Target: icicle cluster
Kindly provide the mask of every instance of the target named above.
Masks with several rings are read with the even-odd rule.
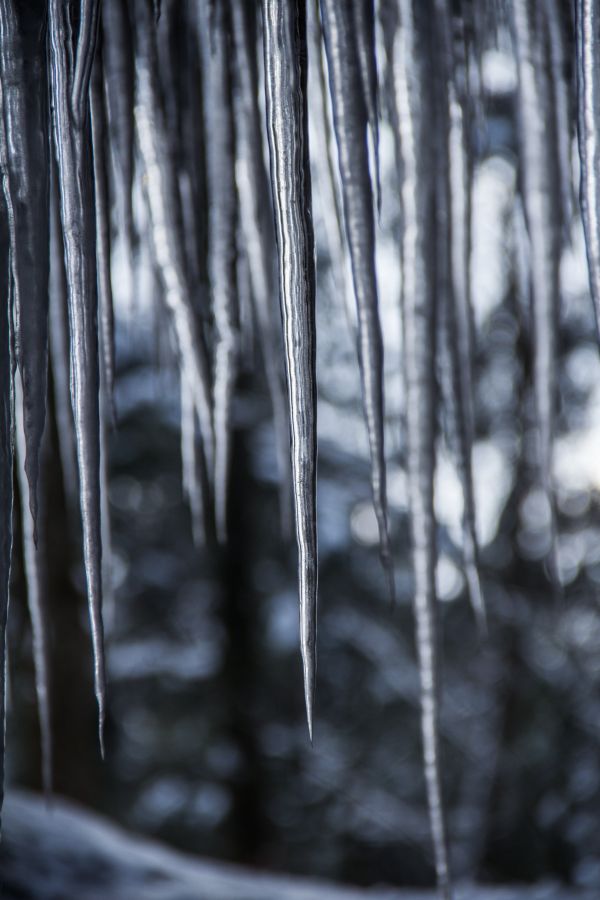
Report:
[[[110,255],[116,238],[131,263],[142,242],[149,246],[180,367],[183,481],[198,542],[210,528],[226,541],[232,403],[244,323],[252,320],[258,334],[274,420],[284,522],[292,494],[299,567],[300,635],[309,731],[312,738],[317,624],[315,243],[311,207],[307,66],[317,66],[322,120],[317,124],[334,216],[326,232],[341,285],[347,256],[356,308],[357,350],[381,557],[393,597],[393,554],[387,512],[382,339],[376,261],[377,212],[380,208],[379,117],[385,116],[393,134],[400,215],[397,237],[404,347],[406,448],[425,770],[438,880],[446,897],[451,892],[438,743],[439,679],[435,576],[436,530],[433,501],[436,437],[440,409],[462,483],[464,499],[464,564],[472,606],[482,625],[486,615],[479,579],[471,459],[474,434],[472,314],[470,288],[472,178],[476,153],[483,140],[482,58],[499,25],[510,32],[516,63],[520,185],[527,236],[534,340],[534,386],[539,439],[539,477],[550,508],[560,256],[575,214],[570,140],[577,129],[581,167],[581,204],[594,306],[600,324],[600,90],[599,1],[577,0],[575,12],[557,0],[457,0],[381,0],[376,13],[374,0],[320,0],[319,9],[301,0],[187,0],[161,8],[149,0],[0,0],[0,149],[1,193],[0,440],[0,673],[4,672],[11,542],[13,452],[17,463],[47,785],[50,781],[50,724],[38,515],[38,486],[50,356],[65,484],[79,498],[101,741],[105,691],[102,613],[102,537],[107,544],[105,420],[111,418],[115,365]],[[242,310],[237,281],[242,265],[248,273],[252,313]],[[134,186],[141,186],[147,213],[135,218]],[[555,540],[548,566],[558,585]]]

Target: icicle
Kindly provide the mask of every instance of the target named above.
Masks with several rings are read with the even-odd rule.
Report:
[[[401,23],[394,40],[393,61],[399,144],[398,153],[402,161],[401,200],[403,209],[401,239],[403,282],[402,294],[407,435],[407,465],[415,589],[414,599],[421,692],[421,716],[426,782],[437,879],[444,896],[450,898],[450,878],[439,752],[439,701],[438,644],[435,582],[436,542],[433,502],[433,481],[435,461],[435,388],[434,365],[436,286],[436,147],[430,136],[436,133],[436,108],[432,67],[433,49],[430,26],[434,18],[433,0],[400,0]]]
[[[196,442],[195,413],[192,394],[184,372],[180,372],[181,414],[181,442],[182,480],[183,490],[190,509],[193,536],[196,546],[202,546],[205,542],[205,502],[203,494],[203,481],[200,469],[201,461],[198,457]]]
[[[82,125],[88,111],[88,91],[95,52],[100,10],[100,0],[80,0],[79,19],[79,28],[76,47],[74,68],[72,80],[72,108],[77,124]]]
[[[531,309],[531,268],[528,250],[528,237],[522,198],[518,192],[514,198],[512,214],[510,225],[511,245],[512,252],[511,257],[514,273],[515,291],[517,303],[518,317],[521,322],[529,324]]]
[[[315,203],[324,226],[328,273],[333,297],[341,297],[348,329],[355,339],[357,330],[355,300],[350,286],[351,278],[350,264],[345,248],[345,241],[338,172],[334,161],[335,145],[325,55],[325,51],[319,9],[319,0],[315,0],[307,5],[310,43],[309,56],[315,62],[309,69],[309,124],[314,110],[315,126],[310,128],[311,169],[316,184]],[[317,259],[319,259],[319,247],[317,243]]]
[[[312,49],[316,58],[316,64],[318,77],[320,104],[320,126],[315,129],[317,140],[320,140],[322,156],[325,158],[328,177],[327,181],[330,195],[331,209],[324,210],[323,214],[329,238],[331,259],[343,259],[344,235],[343,219],[338,187],[338,183],[332,148],[333,140],[325,65],[323,39],[319,8],[319,0],[314,0],[311,20],[313,24],[312,32],[314,45]],[[332,218],[335,222],[336,229],[331,226]],[[337,240],[332,234],[337,230]]]
[[[31,624],[34,668],[41,741],[42,769],[42,781],[45,792],[49,795],[52,791],[52,737],[49,686],[48,629],[44,600],[44,590],[41,566],[43,552],[34,540],[33,522],[29,510],[29,484],[25,468],[26,450],[23,407],[23,391],[20,375],[15,375],[15,443],[19,489],[21,500],[21,514],[23,538],[23,557],[27,588],[27,599]]]
[[[306,93],[306,12],[303,0],[262,0],[267,124],[271,163],[271,181],[274,204],[279,263],[280,288],[291,427],[292,471],[299,564],[300,637],[304,674],[305,698],[309,733],[312,741],[313,712],[316,672],[317,584],[316,465],[315,289],[314,246],[311,205],[311,187],[308,148]]]
[[[0,67],[4,96],[4,123],[6,131],[7,175],[3,182],[10,213],[9,220],[17,360],[23,381],[24,421],[27,451],[25,463],[29,488],[29,503],[34,525],[34,540],[37,540],[37,490],[39,471],[39,457],[45,422],[48,347],[49,207],[49,164],[47,131],[46,54],[46,3],[39,0],[23,9],[18,0],[0,0]]]
[[[478,550],[475,522],[475,507],[471,461],[474,430],[472,367],[473,363],[473,315],[470,290],[471,228],[471,170],[466,103],[459,98],[458,75],[465,86],[466,72],[458,72],[459,61],[454,54],[450,10],[447,0],[437,0],[437,14],[445,60],[439,85],[440,95],[443,100],[443,125],[440,129],[442,158],[438,164],[438,171],[442,180],[438,196],[447,208],[443,227],[446,234],[440,235],[444,252],[438,251],[438,263],[445,257],[449,271],[441,288],[441,328],[444,344],[441,355],[446,377],[442,379],[451,447],[455,455],[463,493],[463,559],[470,600],[481,629],[485,629],[486,616],[478,569]]]
[[[282,346],[280,331],[277,322],[277,287],[275,265],[275,239],[271,206],[266,200],[269,195],[269,182],[264,158],[261,131],[261,115],[258,103],[258,75],[255,54],[256,42],[255,11],[243,0],[235,0],[232,4],[232,19],[236,60],[235,70],[241,74],[236,83],[236,126],[237,150],[236,177],[240,208],[240,220],[247,249],[246,253],[263,362],[273,413],[277,461],[280,483],[280,506],[283,532],[289,533],[291,526],[290,498],[291,494],[289,452],[289,427],[281,368],[279,362]]]
[[[354,36],[354,28],[351,11],[347,5],[321,0],[321,6],[340,170],[347,240],[350,253],[358,320],[358,346],[364,409],[371,456],[371,479],[375,511],[379,529],[381,559],[388,579],[390,594],[394,598],[394,582],[388,528],[384,442],[383,347],[379,317],[375,263],[375,243],[373,205],[366,133],[368,117],[362,91],[360,70]]]
[[[396,95],[394,50],[397,38],[397,32],[399,20],[399,11],[396,0],[392,2],[385,2],[380,6],[381,29],[383,38],[384,58],[382,87],[383,103],[394,139],[394,156],[397,178],[400,183],[404,176],[400,143],[399,138],[398,99]],[[401,192],[396,199],[399,206],[400,222],[402,227],[403,216]]]
[[[208,471],[212,473],[213,457],[213,435],[210,390],[206,355],[193,307],[183,256],[183,244],[179,228],[178,193],[165,133],[156,68],[157,64],[154,25],[148,0],[138,0],[136,7],[136,49],[137,95],[134,113],[140,151],[146,174],[146,191],[153,239],[154,253],[164,286],[163,298],[172,320],[181,369],[188,380],[192,391]]]
[[[65,492],[70,514],[77,510],[79,493],[76,448],[72,408],[70,398],[69,373],[69,345],[66,280],[64,250],[61,229],[57,180],[55,163],[52,167],[50,205],[50,228],[49,345],[59,452]]]
[[[110,516],[109,493],[108,434],[107,422],[113,414],[113,398],[108,395],[104,373],[102,373],[100,384],[100,501],[102,550],[102,572],[104,616],[105,627],[108,633],[114,624],[115,614],[115,599],[113,577],[112,534]],[[100,338],[101,350],[104,354],[103,341],[103,334]]]
[[[183,6],[184,14],[176,13],[174,17],[179,23],[177,33],[171,38],[170,67],[174,75],[178,73],[177,81],[173,78],[167,93],[174,94],[176,100],[178,127],[177,146],[175,150],[185,245],[185,256],[189,280],[192,285],[202,285],[202,301],[198,305],[203,316],[209,319],[209,308],[207,244],[209,205],[209,193],[207,184],[206,159],[211,140],[210,133],[205,131],[204,96],[206,75],[202,66],[198,23],[204,4],[199,4],[193,0],[184,0]],[[163,32],[169,21],[169,17],[161,28]]]
[[[239,357],[240,361],[239,365],[240,373],[254,372],[257,364],[256,357],[257,334],[256,319],[256,303],[254,299],[250,271],[250,265],[248,260],[245,241],[240,222],[238,226],[236,245],[236,275],[240,342]],[[240,185],[247,177],[246,171],[240,174],[245,165],[236,161],[236,180],[240,205],[240,220],[244,214],[244,205],[241,199],[242,190]]]
[[[161,27],[154,26],[153,31],[157,57],[157,76],[159,80],[166,134],[177,174],[182,162],[182,137],[184,116],[182,90],[185,80],[185,67],[188,60],[185,48],[180,47],[184,28],[189,32],[190,28],[194,28],[195,34],[200,36],[200,42],[208,40],[209,14],[217,0],[209,0],[209,3],[197,3],[197,14],[195,21],[188,23],[182,14],[173,14],[173,4],[171,4]],[[185,11],[187,4],[180,3],[179,8]],[[197,113],[201,110],[199,106]]]
[[[576,0],[576,36],[578,103],[578,140],[581,165],[580,198],[587,254],[590,288],[594,306],[597,329],[600,337],[600,133],[598,126],[600,119],[600,68],[598,61],[600,42],[598,35],[600,24],[600,0]]]
[[[551,108],[555,118],[556,151],[558,156],[560,180],[561,216],[561,226],[567,241],[573,214],[573,196],[571,154],[572,121],[571,86],[568,77],[568,65],[569,55],[567,44],[569,39],[566,25],[571,19],[571,9],[559,0],[545,0],[545,19],[547,26],[549,45],[552,98]]]
[[[472,108],[474,129],[478,135],[481,143],[487,127],[485,120],[483,74],[483,57],[487,30],[485,26],[485,18],[490,15],[490,4],[481,3],[480,0],[460,0],[459,9],[462,36],[464,40],[465,54],[465,93],[468,98]]]
[[[354,30],[364,98],[372,138],[376,201],[379,214],[381,211],[381,192],[379,150],[379,96],[376,45],[375,16],[375,0],[352,0]]]
[[[109,116],[109,129],[114,171],[117,178],[114,194],[119,208],[122,234],[127,243],[129,254],[134,242],[133,209],[132,205],[134,160],[134,121],[133,117],[134,95],[134,71],[133,40],[127,0],[103,0],[102,12],[104,73]]]
[[[106,162],[106,129],[102,74],[102,54],[99,46],[93,66],[90,93],[91,128],[93,153],[94,192],[96,223],[96,247],[102,355],[104,364],[104,379],[109,409],[114,420],[114,383],[115,361],[113,299],[111,278],[110,203]]]
[[[227,512],[230,451],[231,411],[239,348],[236,308],[236,254],[237,198],[235,182],[235,153],[231,76],[229,64],[228,36],[230,25],[225,0],[213,0],[210,8],[205,55],[208,73],[204,106],[207,114],[206,132],[210,137],[207,148],[209,183],[209,269],[215,332],[213,394],[213,415],[215,439],[214,478],[216,536],[221,543],[227,539]]]
[[[560,175],[556,136],[552,112],[553,104],[547,49],[544,39],[542,10],[534,0],[512,0],[512,15],[518,71],[519,127],[524,209],[530,243],[531,265],[532,312],[534,340],[534,386],[539,437],[539,462],[541,483],[551,511],[551,532],[552,544],[549,558],[550,574],[556,587],[560,584],[557,558],[553,494],[551,480],[552,446],[556,395],[556,340],[559,301],[560,221]]]
[[[70,37],[67,10],[62,0],[49,0],[49,55],[54,137],[64,246],[70,334],[71,389],[78,462],[85,567],[94,657],[94,680],[99,712],[99,736],[102,754],[105,711],[105,669],[102,614],[100,477],[99,386],[97,319],[97,304],[91,150],[89,136],[88,84],[81,82],[75,91],[69,43]],[[74,64],[82,80],[82,66],[88,72],[87,59],[93,51],[80,35],[78,49],[85,58]],[[75,112],[70,101],[80,98],[81,102]]]
[[[109,477],[107,421],[115,422],[114,389],[115,366],[114,324],[113,299],[111,277],[110,202],[106,159],[107,146],[105,100],[102,77],[103,65],[103,42],[100,38],[92,70],[90,89],[90,106],[94,175],[94,188],[96,219],[96,248],[100,321],[99,336],[100,355],[104,363],[100,376],[100,503],[102,550],[102,569],[104,620],[108,630],[114,625],[115,611],[115,599],[113,577],[112,537],[109,500]]]
[[[12,517],[13,509],[12,386],[11,331],[10,242],[8,219],[8,209],[2,192],[0,192],[0,812],[4,797],[7,681],[7,624],[12,546]],[[0,170],[5,196],[7,192],[7,151],[5,131],[0,114]],[[0,78],[0,113],[3,106],[2,93],[2,81]]]

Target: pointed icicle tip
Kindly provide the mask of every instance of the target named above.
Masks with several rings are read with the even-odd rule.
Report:
[[[100,755],[103,762],[106,758],[105,743],[105,738],[104,734],[105,728],[105,700],[103,695],[102,698],[98,698],[98,736]]]
[[[312,747],[313,744],[313,726],[314,716],[313,716],[316,687],[316,656],[313,648],[307,645],[303,641],[302,652],[305,706],[309,738]]]
[[[465,574],[469,595],[474,613],[479,633],[482,638],[487,638],[488,634],[488,625],[487,612],[479,575],[477,567],[473,562],[465,563]]]

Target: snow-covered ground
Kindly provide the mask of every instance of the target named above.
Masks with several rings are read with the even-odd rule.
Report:
[[[183,855],[155,842],[129,834],[100,817],[61,799],[54,799],[50,809],[43,799],[32,794],[13,791],[6,798],[3,815],[3,834],[0,849],[0,875],[3,900],[165,900],[362,900],[435,900],[432,892],[404,891],[375,887],[371,889],[346,888],[300,878],[264,875],[250,870]],[[546,885],[490,889],[477,886],[460,886],[456,892],[456,900],[597,900],[597,894]]]

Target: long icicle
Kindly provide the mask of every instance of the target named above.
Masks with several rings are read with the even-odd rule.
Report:
[[[202,298],[198,305],[204,318],[209,319],[208,264],[207,244],[208,224],[208,193],[206,159],[210,140],[205,139],[204,83],[207,75],[203,70],[201,49],[202,41],[198,33],[199,19],[205,4],[198,4],[196,0],[184,0],[182,6],[184,15],[175,14],[179,25],[168,41],[171,48],[168,57],[172,63],[161,66],[163,80],[166,66],[174,73],[178,70],[179,76],[171,78],[164,92],[178,97],[177,108],[177,139],[174,149],[181,202],[181,213],[184,237],[185,259],[191,285],[202,284]],[[163,32],[163,44],[167,43],[165,32],[174,31],[169,23],[172,16],[166,16],[161,28]]]
[[[114,398],[108,393],[105,370],[102,370],[100,380],[100,503],[101,524],[104,621],[108,631],[114,626],[116,612],[114,582],[113,576],[114,564],[112,550],[113,544],[110,514],[109,491],[109,451],[108,440],[109,422],[114,419]],[[103,345],[104,335],[100,332],[100,349],[102,356],[106,355]]]
[[[100,12],[100,0],[80,0],[79,23],[72,79],[71,99],[72,109],[76,122],[81,126],[88,109],[88,92],[95,53]]]
[[[561,238],[560,217],[560,172],[554,119],[552,113],[552,88],[549,70],[550,66],[543,25],[543,12],[536,0],[512,0],[512,17],[518,73],[518,94],[520,149],[524,209],[530,244],[532,312],[534,347],[534,388],[537,417],[540,479],[549,507],[551,546],[548,562],[552,581],[557,589],[560,584],[556,540],[556,530],[551,468],[556,396],[556,351],[560,287],[559,268]]]
[[[49,187],[48,112],[46,81],[46,3],[37,0],[24,10],[17,0],[0,0],[0,73],[3,85],[3,111],[6,134],[7,176],[4,181],[4,190],[10,192],[11,215],[9,223],[14,304],[16,356],[23,383],[24,424],[26,440],[26,467],[29,505],[33,519],[34,540],[37,540],[37,500],[40,451],[45,422],[46,407],[48,345],[49,213]]]
[[[292,467],[296,530],[299,558],[300,642],[303,662],[305,700],[309,734],[312,741],[314,700],[316,677],[317,587],[318,574],[316,504],[316,450],[315,289],[314,240],[311,205],[311,186],[308,147],[306,82],[306,12],[304,0],[262,0],[267,124],[271,164],[271,178],[278,250],[280,290],[290,414]]]
[[[338,178],[335,165],[333,145],[334,141],[331,111],[325,60],[325,54],[319,0],[313,0],[310,8],[311,12],[309,20],[311,27],[311,50],[316,58],[315,62],[320,99],[319,104],[320,122],[315,130],[321,145],[320,150],[325,162],[327,177],[323,179],[327,184],[331,207],[323,211],[327,232],[331,259],[337,259],[343,256],[344,237],[343,216],[338,186]]]
[[[77,454],[69,380],[69,336],[64,246],[61,223],[55,158],[51,158],[50,218],[50,270],[49,293],[49,354],[52,372],[53,394],[57,427],[58,447],[64,487],[69,514],[76,514],[78,509],[79,481],[77,469]]]
[[[349,247],[358,319],[358,350],[364,408],[371,458],[371,479],[374,507],[379,529],[380,553],[392,599],[395,593],[388,525],[384,439],[383,346],[379,317],[375,255],[375,228],[367,140],[368,115],[363,93],[358,55],[354,38],[354,25],[350,7],[329,0],[321,0],[321,6],[337,144],[347,242]]]
[[[114,171],[116,175],[115,196],[120,214],[121,229],[130,254],[134,239],[133,209],[134,143],[134,60],[132,31],[127,0],[103,0],[102,16],[104,72],[109,118],[109,131]]]
[[[264,157],[261,130],[261,117],[258,101],[258,77],[256,55],[256,11],[244,0],[232,0],[232,18],[236,64],[235,71],[241,74],[236,83],[236,100],[238,111],[236,117],[236,175],[240,206],[240,220],[247,248],[247,258],[263,362],[273,413],[277,461],[280,483],[280,507],[283,531],[289,533],[291,526],[291,494],[289,449],[289,427],[283,383],[283,370],[279,362],[282,345],[280,330],[278,326],[276,273],[274,260],[275,242],[272,212],[269,204],[265,202],[269,189],[268,176]]]
[[[113,576],[112,535],[110,516],[109,491],[108,422],[116,422],[114,389],[115,371],[115,345],[113,296],[111,274],[111,234],[109,177],[107,161],[108,143],[106,98],[103,75],[104,67],[104,39],[101,32],[92,67],[90,86],[90,111],[93,165],[96,236],[97,279],[99,303],[99,349],[103,365],[100,376],[99,408],[100,412],[100,481],[103,597],[105,613],[104,619],[109,628],[114,625],[115,613],[115,597]]]
[[[206,504],[203,492],[204,485],[201,470],[201,460],[197,451],[196,437],[195,412],[193,398],[188,381],[182,371],[180,375],[180,420],[181,442],[182,482],[183,489],[190,511],[193,538],[196,546],[204,546],[206,536],[205,523]]]
[[[33,523],[28,504],[29,484],[25,468],[26,450],[27,452],[23,408],[23,389],[18,372],[15,377],[15,444],[19,490],[21,501],[21,517],[23,540],[23,558],[27,587],[27,601],[30,616],[36,691],[41,743],[42,771],[42,783],[47,796],[52,792],[52,738],[49,681],[48,628],[44,599],[44,586],[42,568],[43,549],[34,540]]]
[[[375,4],[374,0],[352,0],[353,14],[353,28],[354,32],[364,98],[372,140],[374,169],[375,190],[377,209],[381,212],[381,188],[379,146],[379,99],[378,76],[376,46],[376,25]]]
[[[561,226],[564,237],[568,241],[573,214],[573,184],[571,159],[572,115],[571,84],[568,77],[569,45],[571,37],[572,11],[570,4],[564,4],[559,0],[545,0],[545,18],[548,33],[552,98],[552,107],[555,123],[556,148],[560,177],[561,217]]]
[[[436,556],[436,532],[433,504],[433,483],[435,463],[435,395],[434,356],[436,308],[436,151],[431,136],[436,114],[432,60],[431,23],[434,17],[434,0],[400,0],[400,26],[396,33],[393,50],[394,83],[397,108],[399,155],[402,161],[401,201],[403,210],[401,235],[403,335],[406,402],[408,483],[415,586],[414,598],[421,693],[421,721],[426,785],[438,883],[445,899],[451,896],[445,813],[443,801],[439,744],[439,667],[435,578]]]
[[[11,308],[12,290],[10,270],[10,251],[9,212],[5,198],[7,191],[7,152],[5,129],[0,115],[0,173],[3,189],[0,193],[0,813],[2,808],[4,796],[7,681],[7,625],[12,544],[13,493],[12,397]],[[0,113],[2,105],[2,82],[0,78]]]
[[[76,438],[85,567],[94,658],[94,682],[99,714],[99,737],[102,755],[104,751],[103,736],[105,713],[105,667],[102,612],[99,390],[96,265],[95,260],[95,227],[93,205],[93,179],[89,123],[88,84],[73,89],[74,75],[70,49],[71,37],[66,5],[61,0],[51,0],[49,7],[49,50],[54,142],[57,164],[60,205],[65,257],[71,352],[71,391]],[[93,49],[80,39],[77,50],[87,59],[93,56]],[[91,32],[88,39],[95,42],[96,32]],[[75,99],[79,104],[76,110],[72,105]]]
[[[317,267],[321,254],[328,260],[328,277],[331,286],[332,296],[342,298],[345,321],[350,332],[354,338],[357,330],[356,315],[356,306],[351,285],[351,269],[346,248],[339,174],[335,159],[337,152],[334,130],[320,11],[319,0],[313,0],[307,5],[309,44],[309,55],[311,62],[309,73],[309,120],[314,114],[315,126],[311,128],[311,148],[312,177],[316,176],[315,205],[324,228],[324,242],[323,253],[317,242]],[[311,72],[314,88],[311,89]]]
[[[152,14],[148,0],[139,0],[136,4],[136,27],[137,49],[136,55],[137,95],[134,113],[140,152],[146,172],[146,190],[155,256],[164,286],[163,298],[172,320],[182,374],[188,379],[194,402],[208,472],[212,472],[213,460],[213,432],[210,387],[206,354],[192,302],[183,255],[183,243],[179,229],[178,193],[165,131],[158,79],[156,45]]]
[[[207,91],[204,106],[207,116],[206,132],[210,137],[207,149],[209,184],[209,272],[215,330],[214,342],[213,417],[215,440],[214,469],[214,502],[217,539],[223,544],[227,538],[227,514],[231,432],[231,408],[235,383],[239,342],[236,311],[236,255],[237,195],[235,181],[235,144],[228,34],[231,26],[227,0],[212,0],[205,44],[205,61],[209,76],[203,80]]]
[[[102,356],[104,367],[104,384],[108,408],[112,413],[114,400],[115,353],[113,298],[111,278],[110,203],[106,158],[107,142],[102,69],[102,44],[100,44],[93,64],[90,91],[91,130],[93,153],[94,197],[95,206],[97,273]]]
[[[445,201],[446,210],[445,235],[440,236],[450,266],[440,303],[443,346],[441,356],[448,376],[442,379],[448,416],[451,446],[455,456],[463,493],[463,559],[470,601],[481,630],[486,628],[486,613],[479,575],[472,465],[472,449],[474,433],[473,378],[473,315],[470,284],[471,266],[471,210],[472,168],[470,156],[466,86],[466,57],[455,51],[452,30],[451,7],[447,0],[437,0],[437,21],[441,30],[441,44],[444,49],[444,62],[439,87],[444,119],[443,127],[439,128],[443,158],[437,169],[444,183],[439,199]],[[457,50],[466,53],[464,42]],[[445,255],[438,249],[438,260]]]
[[[578,105],[578,142],[581,166],[580,199],[587,254],[590,288],[594,307],[597,330],[600,336],[600,133],[596,124],[600,121],[600,68],[597,61],[600,50],[599,30],[600,26],[600,0],[576,0],[576,38]]]

